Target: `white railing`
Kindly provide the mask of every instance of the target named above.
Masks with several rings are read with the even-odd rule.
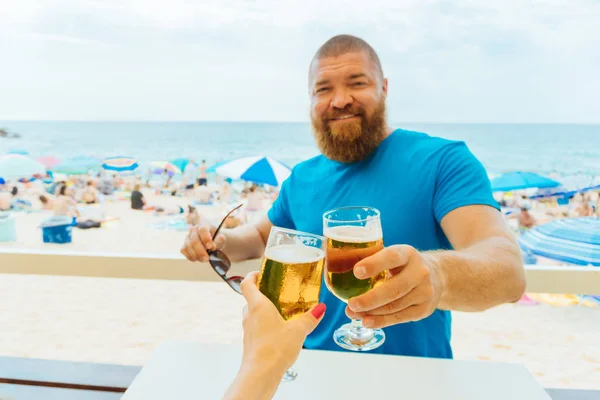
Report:
[[[192,263],[177,255],[87,253],[51,250],[45,251],[34,250],[0,249],[0,274],[25,274],[117,278],[205,281],[221,281],[207,264]],[[527,281],[527,291],[531,293],[553,293],[600,294],[600,268],[588,267],[562,267],[527,265],[526,269]],[[248,272],[259,268],[259,259],[233,264],[231,275],[244,275]]]

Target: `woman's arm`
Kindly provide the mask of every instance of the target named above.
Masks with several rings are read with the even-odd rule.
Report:
[[[257,286],[258,272],[251,272],[243,282],[241,286],[243,294],[248,304],[244,309],[244,315],[243,324],[244,332],[242,364],[235,379],[223,397],[224,400],[267,400],[273,397],[286,370],[292,366],[298,357],[306,336],[316,328],[325,311],[325,305],[321,303],[311,310],[292,320],[285,321],[270,300],[261,293]]]
[[[223,400],[267,400],[271,399],[277,390],[285,371],[275,365],[271,366],[263,366],[256,361],[254,368],[250,365],[242,366],[238,372],[235,379],[224,395]]]

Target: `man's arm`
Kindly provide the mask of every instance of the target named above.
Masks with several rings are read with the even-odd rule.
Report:
[[[443,309],[467,311],[480,311],[502,303],[517,301],[525,291],[525,281],[519,248],[504,222],[500,213],[491,207],[482,205],[472,205],[458,208],[448,213],[442,220],[442,227],[455,250],[448,251],[420,252],[410,246],[402,245],[390,246],[358,262],[354,268],[354,274],[360,279],[376,276],[383,271],[388,271],[389,277],[385,282],[363,295],[350,299],[346,314],[353,319],[362,319],[365,327],[383,327],[426,318],[439,308]]]
[[[519,301],[525,289],[525,277],[519,248],[513,235],[506,225],[500,212],[488,206],[473,205],[456,209],[446,215],[441,222],[442,228],[453,247],[454,251],[445,251],[424,253],[425,258],[429,260],[433,269],[439,270],[443,284],[441,297],[437,308],[450,310],[469,311],[481,311],[503,303]]]
[[[265,216],[255,224],[248,224],[227,230],[225,229],[221,231],[226,240],[222,250],[232,262],[241,261],[262,257],[271,229],[273,225],[267,216]]]

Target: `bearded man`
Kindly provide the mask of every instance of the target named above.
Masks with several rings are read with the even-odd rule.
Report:
[[[190,261],[208,261],[208,250],[221,249],[232,260],[245,260],[262,256],[271,227],[276,226],[318,234],[323,234],[323,214],[329,210],[345,206],[369,206],[380,210],[385,248],[354,265],[354,275],[360,279],[374,277],[386,270],[388,278],[384,282],[366,293],[350,299],[347,306],[323,287],[320,300],[328,306],[324,319],[305,341],[305,349],[343,350],[332,340],[333,331],[350,319],[361,319],[364,327],[384,329],[386,340],[374,353],[447,358],[452,358],[450,310],[481,311],[502,303],[518,301],[525,290],[525,278],[519,249],[493,198],[486,171],[464,143],[433,137],[423,133],[390,128],[386,121],[386,100],[388,89],[379,58],[370,45],[355,36],[341,35],[330,39],[317,51],[309,67],[309,93],[311,100],[311,120],[315,138],[322,155],[296,165],[290,177],[282,184],[279,196],[265,218],[255,225],[242,227],[224,232],[213,241],[211,235],[215,228],[211,226],[198,226],[191,230],[181,251]]]

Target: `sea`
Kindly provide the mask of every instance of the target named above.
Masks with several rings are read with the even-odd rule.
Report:
[[[129,156],[137,158],[142,163],[160,160],[169,160],[181,157],[190,157],[197,161],[205,160],[209,163],[246,156],[262,155],[271,157],[291,166],[318,154],[309,123],[295,122],[286,123],[274,122],[202,122],[70,121],[0,121],[0,127],[10,132],[20,134],[19,138],[0,138],[0,154],[12,151],[26,151],[33,157],[50,155],[63,159],[76,156],[87,155],[101,158],[111,156]],[[600,175],[600,124],[454,124],[432,123],[393,123],[392,127],[424,132],[432,135],[465,142],[471,150],[482,162],[490,175],[516,170],[536,172],[549,175]]]

